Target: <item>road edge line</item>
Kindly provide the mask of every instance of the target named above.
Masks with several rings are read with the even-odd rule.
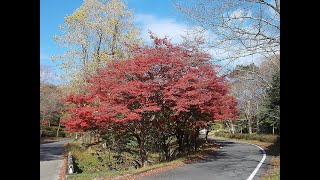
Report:
[[[255,146],[262,150],[263,154],[263,158],[261,159],[259,163],[255,169],[250,175],[247,180],[252,180],[255,175],[258,171],[262,164],[265,160],[267,156],[265,150],[261,147],[255,144],[250,143],[246,142],[238,141],[227,139],[220,139],[223,140],[232,142],[239,143],[247,144]],[[214,140],[219,140],[218,138]],[[210,137],[213,139],[215,138]]]
[[[247,180],[252,180],[253,178],[260,168],[262,164],[265,160],[267,155],[266,154],[265,150],[261,147],[257,145],[249,143],[243,142],[244,143],[256,146],[257,147],[262,150],[263,154],[263,157],[255,169],[248,178]]]

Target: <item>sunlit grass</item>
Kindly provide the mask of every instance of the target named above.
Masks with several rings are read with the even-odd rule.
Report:
[[[101,178],[105,179],[122,178],[126,179],[127,176],[136,176],[136,175],[144,172],[159,171],[160,168],[164,168],[160,171],[167,167],[170,168],[192,162],[192,160],[200,159],[204,157],[208,153],[213,152],[216,147],[216,145],[212,143],[208,143],[202,145],[197,152],[193,152],[188,154],[185,154],[184,156],[172,161],[168,162],[163,162],[144,167],[142,168],[130,170],[110,171],[104,171],[91,173],[87,172],[77,173],[70,175],[68,175],[68,179],[84,180],[87,179]],[[75,144],[70,144],[69,147],[73,151],[75,156],[80,156],[81,152],[85,152],[85,149]]]

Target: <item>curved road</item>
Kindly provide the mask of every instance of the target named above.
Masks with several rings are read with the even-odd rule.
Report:
[[[63,145],[68,142],[71,142],[71,140],[63,140],[65,141],[53,142],[55,143],[40,144],[40,179],[43,180],[58,180],[59,176],[59,171],[62,165],[63,161]]]
[[[247,180],[263,158],[263,152],[258,147],[248,144],[224,140],[219,140],[209,139],[220,144],[221,144],[221,148],[214,154],[210,154],[206,159],[197,161],[192,163],[183,165],[167,171],[162,172],[152,175],[143,177],[138,180]],[[258,180],[261,175],[270,164],[270,159],[267,155],[267,157],[264,161],[252,180]]]

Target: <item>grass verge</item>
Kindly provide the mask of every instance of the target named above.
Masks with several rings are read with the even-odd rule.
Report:
[[[99,180],[101,179],[105,180],[109,179],[126,180],[136,179],[137,177],[141,177],[151,175],[156,173],[165,171],[181,165],[191,163],[197,160],[205,158],[205,157],[211,153],[214,153],[214,150],[218,148],[218,145],[214,143],[210,142],[206,143],[208,144],[203,144],[199,149],[199,151],[191,153],[185,156],[180,158],[173,161],[156,164],[138,169],[124,171],[120,171],[112,172],[110,171],[94,173],[81,173],[77,174],[77,173],[71,175],[67,175],[68,179],[78,180],[91,179]]]
[[[239,139],[244,140],[242,139],[249,140],[256,140],[260,142],[266,142],[273,143],[277,142],[279,136],[275,135],[267,134],[246,134],[236,133],[232,134],[232,133],[219,132],[215,132],[214,135],[219,137],[223,137],[235,139]]]
[[[261,180],[280,180],[280,157],[278,156],[273,156],[271,161],[273,166],[273,168],[268,170],[267,171],[263,176],[262,178],[261,176]]]

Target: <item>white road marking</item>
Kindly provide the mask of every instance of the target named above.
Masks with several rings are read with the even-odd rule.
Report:
[[[257,145],[249,143],[246,144],[250,144],[255,146],[262,150],[263,154],[263,157],[260,162],[252,173],[248,178],[247,180],[252,180],[255,175],[259,169],[266,158],[266,154],[264,150],[264,149]]]
[[[265,153],[264,149],[257,145],[245,142],[235,141],[229,140],[225,140],[228,141],[239,143],[249,144],[257,147],[262,150],[263,153],[263,157],[255,169],[248,178],[247,180],[252,180],[255,175],[259,169],[266,158],[266,151]]]

